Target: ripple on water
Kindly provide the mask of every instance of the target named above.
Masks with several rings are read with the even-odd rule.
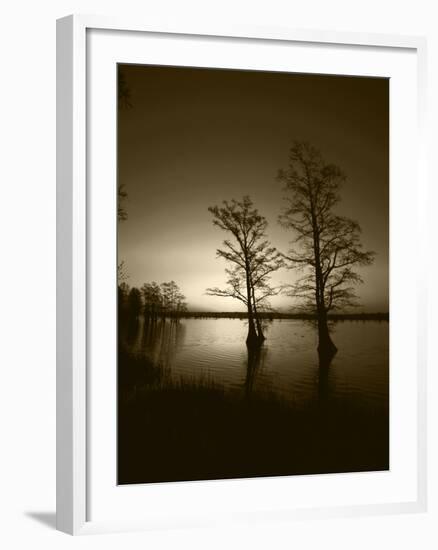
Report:
[[[389,381],[389,326],[388,322],[368,321],[345,321],[334,324],[333,338],[339,350],[323,380],[318,364],[316,331],[311,323],[299,320],[275,320],[269,323],[266,329],[267,339],[256,359],[252,359],[252,367],[248,370],[248,354],[245,342],[247,326],[245,321],[237,319],[185,319],[177,323],[160,323],[153,328],[140,325],[138,334],[132,344],[133,351],[146,355],[155,362],[165,365],[175,378],[207,376],[228,389],[245,388],[250,382],[252,391],[266,391],[273,392],[298,404],[305,405],[317,399],[322,387],[325,397],[341,400],[355,400],[369,407],[386,407],[388,403]]]

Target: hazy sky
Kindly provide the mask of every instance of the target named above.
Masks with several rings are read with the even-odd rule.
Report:
[[[225,261],[216,257],[216,250],[226,235],[212,224],[208,206],[248,194],[269,223],[268,236],[277,248],[285,252],[293,236],[276,223],[285,193],[275,178],[279,168],[287,167],[289,146],[293,140],[307,140],[320,149],[325,159],[340,166],[347,176],[337,211],[358,221],[363,229],[363,244],[377,253],[374,265],[359,270],[366,282],[357,289],[363,306],[358,311],[388,311],[389,177],[389,81],[385,79],[166,67],[124,65],[122,69],[131,94],[132,108],[119,110],[118,127],[119,146],[118,157],[119,182],[124,184],[129,197],[125,204],[129,219],[119,224],[119,259],[125,261],[130,286],[141,286],[144,282],[174,280],[179,284],[192,310],[228,311],[242,310],[241,304],[231,299],[205,296],[205,288],[214,286],[225,287]],[[275,275],[274,282],[292,283],[296,276],[293,271],[281,270]],[[276,297],[271,304],[285,310],[293,307],[293,299],[286,297]]]

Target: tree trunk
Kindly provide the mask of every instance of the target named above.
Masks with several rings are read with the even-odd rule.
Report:
[[[336,354],[337,350],[336,346],[331,339],[329,332],[327,318],[327,314],[325,310],[321,310],[323,311],[318,312],[318,338],[319,336],[318,350],[320,357],[331,358]]]
[[[318,321],[318,351],[320,359],[320,363],[325,363],[330,361],[336,353],[337,349],[330,337],[327,319],[327,313],[324,294],[325,292],[320,259],[320,249],[319,234],[317,230],[316,216],[312,205],[313,246],[314,244],[315,270],[315,293]]]
[[[264,337],[262,326],[257,313],[255,316],[257,331],[258,340],[261,342],[265,340],[265,335]]]
[[[246,342],[249,345],[253,345],[258,342],[258,338],[257,333],[255,328],[254,319],[251,311],[250,310],[250,305],[248,308],[248,333],[247,337]]]
[[[257,343],[258,339],[254,321],[254,316],[252,307],[251,294],[251,290],[247,274],[247,299],[248,321],[248,333],[246,341],[247,345],[253,345]]]
[[[258,339],[260,343],[264,341],[265,340],[265,336],[264,336],[262,327],[258,314],[256,306],[254,289],[253,287],[251,288],[252,294],[253,308],[255,320],[257,328],[257,333]]]
[[[254,345],[258,340],[258,336],[256,330],[254,321],[254,317],[252,309],[251,303],[249,300],[248,305],[248,333],[247,337],[246,342],[249,345]]]

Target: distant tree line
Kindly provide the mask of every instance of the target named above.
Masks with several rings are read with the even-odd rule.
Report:
[[[178,320],[187,309],[186,299],[176,282],[172,280],[168,282],[164,282],[160,284],[154,281],[150,283],[144,283],[141,288],[133,287],[131,289],[125,281],[119,282],[118,291],[118,297],[119,317],[123,319],[137,320],[142,315],[146,321],[154,321],[167,319]]]
[[[328,313],[328,321],[376,321],[389,322],[389,313],[365,313]],[[265,320],[286,320],[291,319],[312,321],[317,320],[317,313],[295,312],[280,312],[272,309],[268,311],[264,310],[258,312],[259,318]],[[236,311],[230,312],[187,311],[182,314],[180,318],[213,319],[248,319],[247,312]]]

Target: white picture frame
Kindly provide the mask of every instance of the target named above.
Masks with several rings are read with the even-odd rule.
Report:
[[[173,499],[176,503],[168,518],[158,503],[155,516],[147,512],[132,517],[118,516],[117,506],[94,517],[90,513],[91,505],[90,488],[93,483],[91,447],[100,448],[100,440],[90,428],[90,414],[96,400],[96,390],[91,391],[91,366],[95,357],[89,349],[93,338],[90,304],[93,299],[93,277],[90,273],[93,226],[97,211],[94,191],[89,188],[94,150],[90,136],[90,72],[96,64],[90,53],[90,31],[105,33],[106,45],[116,42],[112,35],[119,36],[134,32],[136,37],[168,37],[176,44],[178,40],[216,40],[238,50],[245,44],[263,43],[270,46],[300,44],[306,46],[366,49],[378,57],[385,52],[407,52],[415,58],[410,83],[418,105],[411,121],[417,128],[409,144],[416,142],[409,170],[416,179],[411,191],[417,200],[418,227],[413,230],[412,241],[418,243],[418,255],[422,256],[426,221],[420,213],[426,213],[425,147],[423,133],[425,113],[425,40],[417,37],[339,33],[335,32],[294,30],[285,28],[172,28],[168,27],[152,28],[142,22],[100,17],[75,15],[58,20],[57,29],[57,528],[67,533],[77,534],[160,527],[216,524],[221,521],[324,517],[424,511],[426,507],[426,379],[425,274],[418,263],[409,274],[417,279],[417,290],[410,306],[416,315],[414,344],[410,350],[415,357],[414,384],[410,398],[415,411],[410,441],[415,440],[410,467],[412,483],[404,498],[382,498],[379,502],[355,501],[327,505],[322,501],[301,506],[285,503],[275,508],[263,508],[248,497],[256,490],[274,496],[282,479],[186,483],[178,497],[162,483],[154,486],[155,503]],[[200,510],[192,502],[213,492],[232,495],[240,508],[224,513],[226,506],[200,514]],[[391,200],[398,205],[391,213],[397,220],[405,202],[396,200],[398,192],[391,181]],[[185,64],[182,52],[176,61],[176,45],[166,49],[167,63]],[[400,313],[400,307],[391,296],[391,315]],[[332,476],[325,489],[336,487],[336,476]],[[391,178],[399,177],[398,165],[394,162]],[[113,498],[102,491],[100,501]],[[314,481],[301,477],[301,485]],[[102,208],[115,205],[104,201]],[[371,477],[361,482],[372,485]],[[181,502],[187,502],[186,510],[182,509]],[[97,484],[92,491],[101,491]],[[93,119],[93,128],[99,122]],[[128,60],[124,52],[123,63]]]

